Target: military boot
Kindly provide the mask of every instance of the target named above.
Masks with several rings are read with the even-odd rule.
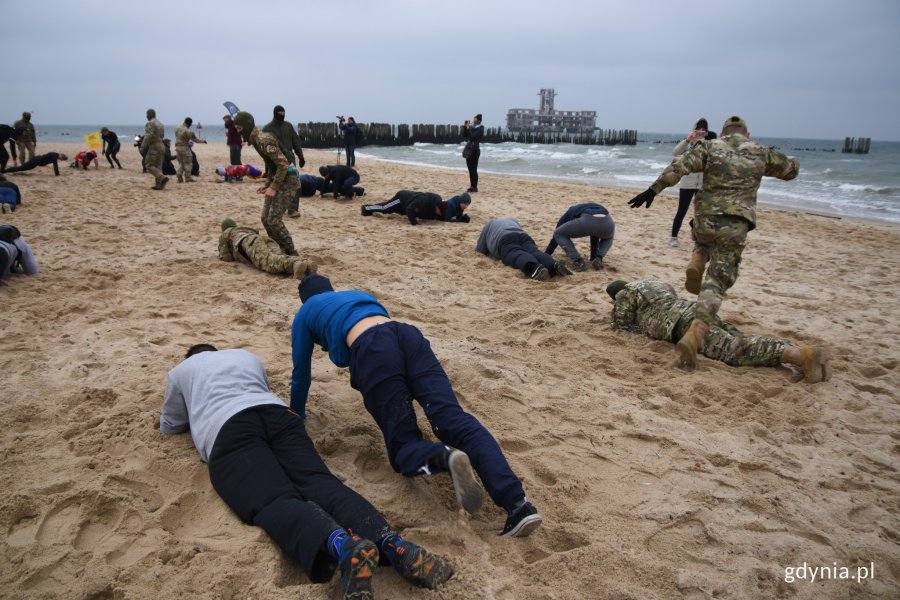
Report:
[[[702,321],[695,318],[692,322],[690,328],[677,343],[676,348],[680,365],[692,368],[697,367],[697,353],[706,334],[708,332],[709,326]]]
[[[293,266],[293,274],[295,278],[299,280],[308,275],[315,274],[317,270],[317,266],[314,262],[306,260],[297,260]]]
[[[689,292],[696,295],[700,293],[701,283],[707,260],[703,254],[699,252],[694,252],[686,270],[685,289]]]
[[[800,380],[809,383],[816,383],[830,380],[832,373],[829,363],[830,357],[830,349],[825,346],[803,345],[798,347],[790,346],[784,350],[781,358],[782,362],[799,366],[803,372]]]

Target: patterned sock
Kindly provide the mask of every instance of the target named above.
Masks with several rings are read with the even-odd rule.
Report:
[[[343,529],[337,529],[331,533],[326,544],[327,552],[333,557],[337,559],[341,558],[340,554],[342,550],[344,542],[350,537],[348,532]]]

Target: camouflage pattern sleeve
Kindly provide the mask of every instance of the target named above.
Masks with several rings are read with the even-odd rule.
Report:
[[[629,330],[633,328],[636,324],[638,308],[641,298],[639,291],[633,288],[626,286],[616,296],[612,313],[612,328]]]
[[[784,180],[791,180],[797,177],[799,173],[799,164],[797,160],[786,156],[775,150],[771,150],[766,163],[765,175],[778,178]]]
[[[153,129],[152,124],[149,120],[145,126],[145,134],[141,143],[140,152],[142,153],[146,152],[147,148],[149,147],[152,136]]]
[[[654,192],[659,193],[664,189],[678,183],[684,175],[696,172],[703,172],[706,163],[707,145],[705,142],[698,142],[689,150],[680,156],[675,158],[666,168],[663,172],[650,187]]]
[[[230,244],[230,237],[231,229],[223,231],[219,238],[218,245],[218,256],[219,260],[227,262],[232,262],[235,260],[232,254]]]
[[[258,141],[259,143],[258,149],[260,153],[267,157],[276,165],[276,169],[274,173],[270,173],[267,182],[267,186],[277,191],[287,175],[289,163],[274,137],[269,134],[259,135]]]

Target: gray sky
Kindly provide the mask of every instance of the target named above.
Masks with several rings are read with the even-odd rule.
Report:
[[[900,140],[900,8],[898,0],[815,1],[761,0],[740,3],[720,0],[534,1],[288,0],[73,1],[0,0],[4,53],[0,122],[11,123],[25,110],[33,110],[35,124],[135,124],[143,122],[145,108],[155,107],[162,121],[172,125],[186,117],[220,126],[226,99],[267,123],[275,104],[284,104],[290,121],[331,121],[336,114],[354,115],[359,122],[458,123],[481,111],[487,126],[504,125],[508,108],[537,108],[539,88],[555,87],[557,110],[597,110],[599,127],[651,132],[686,133],[697,116],[706,116],[715,130],[732,113],[745,118],[753,135],[819,138],[867,136],[877,140]]]

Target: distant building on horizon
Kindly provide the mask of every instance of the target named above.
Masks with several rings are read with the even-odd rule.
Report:
[[[593,132],[596,128],[596,111],[558,111],[554,109],[555,90],[551,88],[540,89],[540,106],[538,110],[517,108],[509,109],[507,116],[507,129],[512,132],[547,132],[580,133]]]

